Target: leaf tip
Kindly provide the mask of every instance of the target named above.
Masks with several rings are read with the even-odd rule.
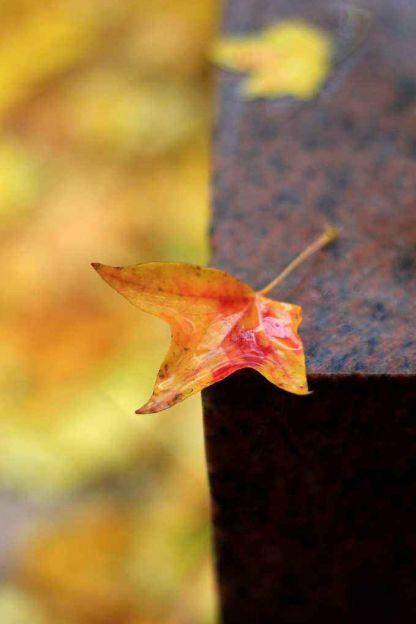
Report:
[[[161,409],[161,408],[155,405],[155,403],[152,399],[152,398],[143,405],[137,409],[135,410],[135,414],[142,414],[140,415],[155,413],[162,410]]]
[[[167,407],[152,407],[149,402],[141,407],[135,410],[135,414],[146,415],[152,414],[161,411]]]
[[[93,262],[91,264],[92,268],[93,268],[97,271],[101,270],[100,269],[103,265],[101,263]]]

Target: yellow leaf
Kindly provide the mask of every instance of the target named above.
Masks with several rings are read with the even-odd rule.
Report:
[[[332,44],[328,34],[305,22],[297,20],[288,20],[268,27],[254,35],[227,37],[219,40],[213,47],[212,60],[217,64],[229,70],[248,73],[248,78],[243,84],[242,92],[246,98],[264,97],[269,98],[291,96],[306,100],[312,98],[321,88],[329,73],[331,60]]]

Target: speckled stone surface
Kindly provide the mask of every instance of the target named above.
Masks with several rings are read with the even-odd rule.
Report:
[[[270,296],[301,305],[305,311],[300,333],[304,339],[310,373],[416,374],[416,342],[411,334],[415,327],[416,291],[416,6],[413,0],[376,0],[364,3],[374,10],[368,39],[355,54],[338,67],[317,99],[307,103],[285,100],[244,102],[239,95],[240,75],[221,73],[218,123],[214,153],[212,265],[226,269],[256,287],[265,285],[330,222],[341,228],[342,238],[333,248],[313,259],[295,273]],[[336,23],[338,2],[318,3],[314,1],[230,0],[225,29],[229,32],[243,32],[260,28],[269,21],[288,15],[311,15],[315,21],[327,23],[339,37],[342,32],[342,12]]]
[[[304,320],[300,331],[306,349],[311,396],[302,398],[283,393],[252,371],[243,371],[203,392],[204,418],[223,624],[389,623],[416,622],[416,378],[416,3],[412,0],[365,0],[359,4],[372,10],[370,34],[359,50],[338,65],[316,101],[304,103],[287,100],[244,102],[238,95],[239,75],[219,73],[218,123],[214,145],[212,266],[222,267],[259,288],[270,280],[330,222],[342,229],[339,242],[309,261],[270,296],[304,306]],[[303,16],[331,30],[336,38],[340,58],[349,46],[345,15],[337,2],[310,0],[229,0],[224,23],[224,32],[249,32],[284,16]]]

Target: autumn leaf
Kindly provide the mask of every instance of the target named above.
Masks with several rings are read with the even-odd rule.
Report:
[[[335,230],[329,229],[288,266],[285,271],[261,291],[256,292],[248,285],[221,270],[180,263],[148,263],[127,267],[111,267],[96,263],[92,265],[104,280],[133,304],[148,313],[158,316],[170,324],[172,333],[171,345],[158,373],[152,397],[137,413],[151,413],[164,410],[242,368],[253,368],[281,389],[300,395],[308,393],[303,345],[297,332],[301,319],[301,307],[276,301],[263,296],[273,288],[296,266],[312,253],[335,238]]]
[[[213,62],[226,69],[239,72],[246,72],[249,76],[242,86],[242,94],[248,98],[264,97],[269,98],[291,96],[306,100],[315,96],[328,76],[331,62],[332,44],[329,35],[315,27],[301,20],[288,20],[268,27],[256,34],[244,36],[224,37],[214,45],[211,56]]]

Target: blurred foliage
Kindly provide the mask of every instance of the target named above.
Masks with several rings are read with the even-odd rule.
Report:
[[[6,497],[19,499],[24,508],[0,526],[18,545],[0,591],[0,621],[4,624],[207,624],[213,621],[214,607],[208,531],[208,511],[199,398],[157,416],[137,417],[133,411],[150,395],[157,367],[169,343],[168,327],[133,308],[107,289],[88,265],[92,260],[118,265],[154,260],[207,262],[209,141],[212,83],[206,56],[216,27],[218,6],[215,0],[151,0],[0,0],[0,256],[5,284],[0,305],[0,488],[0,515]],[[27,522],[25,505],[36,500],[36,513]],[[6,563],[0,540],[0,563]]]

